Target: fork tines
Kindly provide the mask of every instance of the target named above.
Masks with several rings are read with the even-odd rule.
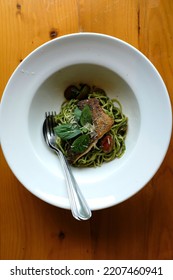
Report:
[[[56,111],[51,111],[53,112],[45,112],[45,118],[46,118],[50,116],[56,116],[57,115]]]
[[[56,116],[56,111],[51,111],[53,112],[46,112],[45,114],[46,120],[46,124],[47,132],[48,130],[51,135],[55,134],[54,133],[54,130],[53,129],[56,124],[55,125],[55,121],[54,117]]]

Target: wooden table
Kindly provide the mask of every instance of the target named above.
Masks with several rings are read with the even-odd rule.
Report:
[[[94,212],[91,220],[84,222],[78,222],[72,218],[70,211],[57,208],[40,200],[27,191],[14,176],[7,164],[1,150],[0,155],[0,259],[142,259],[173,259],[173,143],[171,139],[170,147],[163,163],[156,175],[143,189],[130,199],[112,208]],[[170,96],[173,100],[173,0],[167,0],[43,0],[6,0],[0,0],[0,94],[2,95],[6,84],[12,73],[19,63],[33,50],[45,42],[65,34],[88,31],[109,34],[124,40],[136,47],[146,55],[156,67],[165,81]]]

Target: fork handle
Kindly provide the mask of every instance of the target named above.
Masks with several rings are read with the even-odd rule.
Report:
[[[86,220],[90,218],[92,214],[90,209],[74,177],[69,164],[67,160],[64,156],[62,152],[59,150],[55,150],[55,151],[59,157],[61,165],[65,175],[67,187],[69,198],[72,214],[76,219],[81,220]]]

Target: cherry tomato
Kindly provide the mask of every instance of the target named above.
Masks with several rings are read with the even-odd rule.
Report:
[[[114,143],[113,139],[111,135],[107,135],[103,137],[101,141],[101,147],[104,152],[107,153],[111,152],[113,148],[114,144]]]

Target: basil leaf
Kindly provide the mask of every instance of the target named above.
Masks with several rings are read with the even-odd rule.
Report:
[[[92,114],[89,106],[87,105],[85,105],[83,109],[81,114],[80,121],[81,125],[83,126],[87,123],[92,123]]]
[[[89,146],[90,138],[88,134],[85,134],[80,136],[76,139],[74,139],[76,140],[72,143],[71,148],[74,153],[83,153],[88,147]]]
[[[89,85],[85,84],[82,85],[81,83],[81,87],[80,92],[77,96],[76,98],[79,100],[82,100],[87,99],[91,89]]]
[[[77,106],[74,111],[74,115],[76,120],[79,121],[81,116],[82,112]]]
[[[66,124],[61,124],[55,127],[54,126],[54,131],[57,136],[58,136],[63,140],[67,140],[75,137],[80,134],[81,134],[81,130],[77,126],[73,124],[68,123]]]

